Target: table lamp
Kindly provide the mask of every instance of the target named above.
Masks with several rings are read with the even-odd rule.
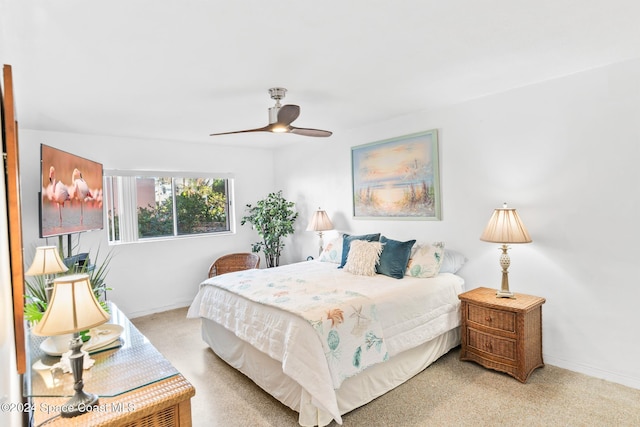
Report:
[[[331,230],[333,229],[333,225],[326,212],[319,208],[314,214],[307,228],[308,231],[314,231],[318,232],[319,238],[319,256],[321,255],[323,248],[323,231]]]
[[[33,276],[40,275],[50,275],[68,271],[68,269],[60,257],[56,246],[39,246],[37,248],[31,265],[25,273],[27,275]]]
[[[496,209],[491,217],[479,240],[496,243],[502,243],[500,262],[502,269],[502,276],[501,289],[497,293],[497,297],[506,298],[515,298],[514,294],[509,290],[508,277],[508,269],[510,265],[510,259],[508,254],[509,244],[530,243],[532,240],[514,208],[508,208],[505,202],[502,209]]]
[[[81,350],[83,343],[79,335],[80,331],[87,330],[107,322],[110,316],[101,306],[95,297],[87,274],[76,274],[56,278],[53,282],[53,291],[51,300],[42,318],[33,329],[34,335],[51,336],[73,333],[73,338],[70,343],[71,354],[69,358],[74,379],[74,396],[62,406],[61,416],[67,418],[76,416],[91,410],[98,402],[98,396],[83,391],[83,371],[84,355]]]
[[[44,276],[44,293],[41,297],[46,297],[46,301],[49,301],[51,296],[51,289],[53,277],[58,273],[62,273],[68,271],[68,269],[60,257],[56,246],[41,246],[36,248],[36,251],[31,265],[24,275],[33,276]]]

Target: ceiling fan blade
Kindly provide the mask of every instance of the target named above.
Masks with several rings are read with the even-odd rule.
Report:
[[[270,132],[271,130],[271,125],[269,125],[264,127],[260,128],[244,130],[227,132],[210,134],[210,136],[216,136],[234,134],[240,133],[257,132]]]
[[[300,108],[298,105],[288,104],[281,107],[278,112],[277,119],[277,123],[284,125],[288,125],[298,118],[300,112]]]
[[[332,135],[331,131],[307,128],[301,128],[291,127],[289,132],[300,135],[314,137],[328,137]]]

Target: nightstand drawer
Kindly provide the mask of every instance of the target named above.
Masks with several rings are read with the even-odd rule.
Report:
[[[516,330],[516,314],[512,312],[496,310],[475,305],[469,303],[467,316],[469,321],[485,326],[514,333]]]
[[[501,338],[472,329],[467,329],[467,344],[470,348],[478,350],[511,360],[516,360],[516,341],[511,339]]]

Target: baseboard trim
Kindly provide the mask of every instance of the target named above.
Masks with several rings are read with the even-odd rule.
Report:
[[[149,309],[132,312],[127,313],[127,317],[130,319],[134,319],[134,318],[162,312],[190,306],[192,300],[187,300],[189,301],[176,302],[170,305],[158,307],[151,308]]]
[[[547,364],[559,367],[565,369],[616,383],[636,389],[640,389],[640,379],[623,375],[591,366],[570,361],[543,354],[544,362]]]

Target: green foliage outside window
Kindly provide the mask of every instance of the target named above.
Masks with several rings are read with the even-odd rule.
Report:
[[[224,180],[214,180],[212,184],[210,180],[202,179],[195,179],[190,181],[189,185],[181,186],[181,190],[176,197],[177,211],[176,210],[178,219],[177,223],[179,235],[218,231],[226,227],[226,190]]]
[[[161,202],[156,202],[155,207],[151,205],[138,208],[138,238],[152,237],[169,236],[173,235],[173,199],[169,198]]]
[[[224,179],[198,179],[182,179],[180,183],[176,182],[176,196],[177,234],[181,235],[205,233],[227,230],[227,206],[226,183]],[[167,197],[150,206],[138,208],[138,233],[140,238],[151,237],[172,236],[174,232],[173,209],[173,197]]]

